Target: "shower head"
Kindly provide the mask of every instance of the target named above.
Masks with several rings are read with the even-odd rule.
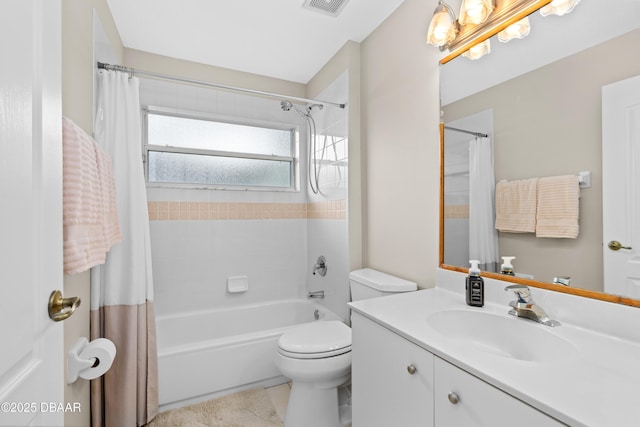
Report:
[[[311,112],[313,108],[323,109],[323,105],[315,103],[316,104],[308,104],[304,110],[303,110],[296,106],[290,101],[281,101],[281,109],[284,111],[288,111],[292,110],[292,109],[305,116],[308,116]]]
[[[293,104],[289,101],[281,101],[281,109],[284,111],[290,111],[292,107],[293,109]]]
[[[310,114],[311,108],[303,110],[289,101],[281,101],[281,109],[286,112],[293,110],[299,114],[304,117],[310,117]]]

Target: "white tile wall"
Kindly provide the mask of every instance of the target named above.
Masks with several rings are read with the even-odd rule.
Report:
[[[225,307],[302,296],[303,290],[306,246],[306,220],[220,220],[216,221],[151,221],[151,231],[156,310],[160,314]],[[229,294],[226,289],[227,277],[245,275],[249,277],[249,291],[241,294]]]
[[[308,222],[307,232],[308,236],[307,259],[310,266],[314,265],[319,255],[326,256],[328,271],[326,277],[312,276],[311,271],[307,271],[307,287],[309,291],[325,290],[325,305],[345,319],[348,319],[347,303],[350,299],[349,283],[348,279],[349,271],[348,229],[347,218],[340,220],[313,220]],[[324,135],[329,135],[327,139],[336,143],[337,161],[332,147],[326,146],[321,170],[320,189],[323,194],[315,195],[309,190],[307,199],[312,202],[330,200],[348,200],[348,177],[347,173],[348,155],[348,107],[344,109],[326,105],[321,112],[315,114],[318,133],[317,149],[321,149]],[[337,102],[345,102],[348,97],[348,74],[345,72],[321,93],[317,98]]]
[[[151,221],[151,237],[156,311],[158,315],[248,304],[285,298],[305,297],[308,290],[324,289],[327,293],[325,304],[345,317],[348,298],[348,238],[346,220],[267,219],[261,220],[236,220]],[[322,112],[314,111],[319,132],[334,136],[341,172],[337,173],[338,166],[333,165],[323,170],[321,187],[328,189],[326,194],[313,199],[307,196],[306,165],[306,123],[297,113],[281,111],[279,101],[153,80],[141,80],[141,104],[179,110],[196,111],[298,125],[300,132],[300,192],[194,190],[148,187],[148,201],[249,202],[272,203],[299,203],[346,199],[347,185],[347,112],[334,107],[325,107]],[[347,97],[348,80],[345,74],[318,98],[343,102]],[[238,294],[228,293],[226,289],[227,276],[248,275],[249,291]],[[310,273],[319,254],[328,258],[329,274],[321,280]],[[334,150],[325,150],[325,157],[335,162]]]

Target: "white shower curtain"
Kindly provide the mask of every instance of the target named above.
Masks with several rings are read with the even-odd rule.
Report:
[[[493,163],[492,144],[490,138],[477,138],[469,142],[469,169],[470,181],[469,222],[469,249],[470,259],[479,259],[482,270],[496,272],[499,261],[498,236],[495,226],[495,183]]]
[[[113,365],[106,375],[91,384],[92,427],[141,426],[150,421],[158,412],[157,360],[149,222],[142,160],[139,85],[138,79],[121,72],[100,70],[98,78],[98,101],[94,138],[111,157],[114,171],[118,213],[124,241],[111,250],[104,265],[91,269],[91,338],[106,337],[115,343],[117,352]]]

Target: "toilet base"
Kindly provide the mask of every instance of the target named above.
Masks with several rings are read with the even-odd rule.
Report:
[[[339,406],[338,391],[338,387],[319,388],[312,383],[293,381],[284,423],[284,427],[344,427],[350,425],[350,419],[345,420],[341,420],[341,412],[343,412]]]

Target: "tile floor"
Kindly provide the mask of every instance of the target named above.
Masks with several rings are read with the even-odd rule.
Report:
[[[229,425],[247,427],[283,427],[291,389],[290,383],[283,384],[263,389],[252,389],[193,405],[168,411],[157,416],[147,427],[217,427]]]
[[[268,388],[265,389],[280,420],[284,422],[289,396],[291,388],[289,382],[284,384]]]
[[[145,427],[283,427],[290,388],[288,384],[266,389],[258,388],[245,390],[237,393],[206,401],[170,410],[159,414]]]

